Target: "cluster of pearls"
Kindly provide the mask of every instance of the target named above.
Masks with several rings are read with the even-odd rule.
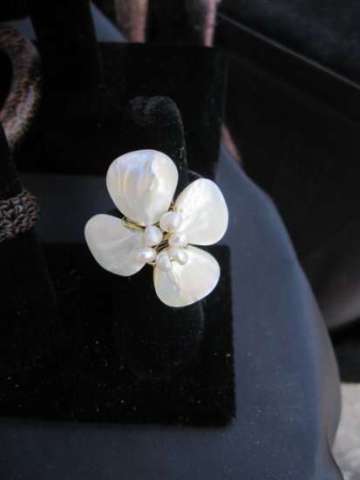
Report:
[[[159,226],[155,225],[147,226],[144,230],[144,246],[137,254],[137,261],[156,265],[161,271],[169,271],[172,267],[172,262],[177,262],[183,266],[188,260],[188,255],[186,251],[187,241],[186,235],[179,230],[182,222],[182,215],[178,212],[172,211],[168,211],[160,217]]]

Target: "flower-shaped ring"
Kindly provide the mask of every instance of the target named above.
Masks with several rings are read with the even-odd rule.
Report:
[[[178,172],[175,164],[168,156],[161,152],[153,150],[139,150],[122,155],[113,161],[108,170],[106,180],[107,188],[112,199],[116,206],[124,216],[120,218],[105,214],[98,214],[89,219],[85,227],[85,237],[90,250],[97,262],[107,271],[123,276],[129,276],[139,272],[147,263],[154,267],[154,284],[156,293],[161,301],[170,307],[184,307],[202,299],[210,293],[216,286],[220,277],[220,267],[213,255],[193,245],[205,246],[214,244],[222,238],[226,231],[228,223],[228,209],[221,191],[213,181],[203,178],[199,178],[188,185],[173,203],[173,198],[178,182]]]

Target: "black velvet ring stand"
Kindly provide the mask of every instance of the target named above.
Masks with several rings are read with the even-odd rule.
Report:
[[[114,423],[61,423],[17,420],[2,422],[0,430],[0,469],[4,478],[46,479],[50,471],[52,479],[170,479],[337,480],[341,478],[330,451],[339,418],[339,385],[335,363],[323,321],[280,218],[270,200],[245,175],[235,160],[219,147],[225,65],[219,52],[202,48],[105,45],[100,49],[104,76],[87,90],[87,103],[79,93],[79,85],[46,83],[38,124],[16,156],[17,166],[21,165],[27,186],[40,197],[43,215],[37,229],[56,291],[63,339],[53,352],[61,369],[52,369],[45,363],[37,384],[48,377],[55,385],[21,411],[16,398],[1,410],[4,415],[76,420],[110,420]],[[177,113],[165,97],[171,97],[178,107],[184,123],[189,169],[217,181],[227,200],[230,216],[228,233],[213,252],[222,266],[221,283],[201,306],[195,307],[174,326],[160,315],[158,332],[154,328],[156,305],[137,293],[147,274],[124,281],[105,272],[94,262],[83,241],[82,228],[89,215],[113,209],[104,187],[104,175],[110,162],[118,155],[139,147],[168,149],[180,166],[184,158]],[[145,322],[131,316],[134,308],[143,310]],[[123,300],[129,295],[131,310],[125,309]],[[135,100],[136,96],[163,98]],[[88,101],[96,91],[97,103]]]
[[[34,397],[48,389],[49,385],[46,378],[41,378],[42,373],[41,367],[53,357],[54,342],[57,335],[57,314],[55,294],[51,284],[44,256],[32,229],[11,239],[7,239],[0,243],[0,269],[2,273],[1,286],[0,319],[0,349],[1,353],[0,370],[0,402],[3,413],[14,410],[14,401],[18,404],[15,409],[19,413],[34,401]],[[15,169],[2,128],[0,128],[0,201],[6,200],[19,194],[23,188]]]
[[[218,150],[223,96],[224,61],[218,53],[196,48],[189,58],[190,48],[178,48],[176,58],[169,54],[170,48],[159,48],[110,45],[103,53],[107,88],[90,86],[86,91],[89,99],[97,93],[97,107],[83,103],[84,95],[79,98],[77,81],[71,90],[67,81],[62,85],[57,77],[45,84],[42,108],[32,137],[17,150],[16,161],[29,172],[23,179],[39,196],[42,210],[38,231],[43,242],[62,320],[60,342],[54,349],[57,358],[66,358],[61,373],[53,378],[57,386],[65,386],[61,394],[55,387],[39,394],[37,403],[23,403],[20,411],[14,396],[4,411],[8,415],[25,414],[38,417],[144,423],[150,422],[217,425],[228,423],[235,415],[233,383],[231,293],[228,249],[224,246],[214,246],[211,250],[222,266],[221,280],[214,293],[202,302],[186,308],[172,309],[163,305],[156,297],[150,266],[131,278],[117,277],[102,270],[91,256],[84,242],[83,227],[92,214],[110,211],[116,215],[105,188],[104,176],[110,163],[116,156],[131,150],[150,148],[162,151],[172,158],[179,170],[179,181],[176,195],[199,174],[189,172],[187,164],[187,147],[194,169],[200,164],[199,159],[208,158],[201,173],[212,176]],[[170,94],[179,102],[188,129],[184,132],[182,117],[174,101],[169,97],[159,96],[162,92]],[[195,64],[203,66],[195,79],[192,74]],[[101,188],[98,204],[91,196]],[[188,97],[185,88],[192,85],[192,93]],[[43,364],[44,371],[49,377],[48,364]],[[135,93],[159,95],[140,97]],[[146,65],[147,76],[140,75]],[[70,109],[76,116],[67,116]],[[178,85],[175,78],[184,80]],[[210,141],[202,142],[208,136]]]
[[[80,292],[80,301],[83,308],[83,328],[86,341],[84,347],[88,352],[77,383],[78,399],[74,407],[78,418],[92,420],[97,419],[139,423],[153,422],[212,425],[227,422],[234,416],[234,403],[231,326],[231,295],[227,247],[218,246],[211,249],[222,265],[222,278],[215,292],[208,299],[185,308],[169,308],[159,301],[153,287],[152,268],[145,268],[137,274],[126,279],[103,273],[80,244],[77,248],[77,268],[84,273],[83,286]],[[165,97],[137,97],[131,100],[123,116],[126,142],[136,150],[143,146],[160,150],[169,155],[173,159],[179,170],[178,194],[188,183],[189,177],[181,116],[173,100]]]

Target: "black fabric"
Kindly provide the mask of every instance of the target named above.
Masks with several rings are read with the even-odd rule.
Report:
[[[203,32],[199,18],[201,14],[202,5],[195,1],[176,2],[175,6],[173,2],[168,2],[161,0],[152,0],[148,5],[147,24],[146,41],[152,43],[179,45],[190,44],[194,45],[203,43]]]
[[[20,18],[25,17],[28,13],[29,9],[28,8],[28,0],[16,0],[4,3],[1,8],[0,13],[0,21],[7,21],[12,20],[15,18]]]
[[[290,48],[351,79],[360,82],[360,66],[358,61],[360,52],[360,34],[358,26],[358,21],[360,14],[360,6],[358,0],[345,0],[341,1],[327,0],[274,0],[270,2],[266,0],[222,0],[221,9],[233,18],[279,42],[284,46]]]
[[[44,366],[55,350],[56,338],[59,334],[57,320],[57,313],[54,294],[42,251],[32,230],[17,236],[12,239],[8,239],[0,243],[1,294],[0,311],[1,324],[0,333],[0,349],[1,353],[0,370],[0,400],[1,408],[5,411],[9,405],[11,410],[16,403],[18,415],[47,390],[46,382],[39,381],[44,374]],[[16,195],[21,191],[22,187],[6,144],[5,137],[1,128],[0,133],[1,156],[0,169],[0,201]]]
[[[90,11],[90,5],[88,0],[64,0],[60,2],[40,2],[36,0],[29,0],[29,9],[33,26],[36,33],[42,60],[42,71],[45,87],[54,90],[64,90],[69,89],[73,91],[83,92],[96,87],[101,83],[101,67],[95,33]],[[66,35],[63,35],[66,20]]]
[[[21,184],[16,172],[15,166],[11,157],[3,129],[0,125],[0,154],[1,158],[0,167],[0,201],[5,200],[20,193],[22,189]]]
[[[360,382],[360,361],[359,357],[360,335],[360,322],[352,322],[350,325],[348,324],[332,333],[332,339],[339,366],[341,378],[343,382],[358,383]]]
[[[341,115],[359,123],[360,97],[360,88],[358,84],[328,69],[324,65],[315,63],[311,57],[302,56],[275,41],[270,37],[263,36],[254,26],[248,26],[243,23],[223,14],[218,15],[216,44],[225,47],[228,52],[236,53],[243,61],[247,60],[251,66],[256,64],[255,68],[267,76],[266,82],[270,84],[276,82],[281,84],[284,90],[305,92],[313,97],[314,102],[323,104],[324,110],[335,110]]]
[[[275,45],[239,24],[223,18],[219,25],[218,42],[225,46],[231,55],[228,98],[233,100],[227,104],[226,113],[227,121],[239,150],[245,170],[272,196],[284,219],[297,251],[317,294],[328,325],[334,327],[358,318],[356,267],[350,257],[356,258],[358,238],[359,170],[359,131],[357,94],[356,89],[306,61]]]

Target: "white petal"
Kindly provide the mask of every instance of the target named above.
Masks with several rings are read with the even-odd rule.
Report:
[[[144,226],[153,224],[159,221],[162,214],[167,211],[173,199],[178,180],[178,171],[173,161],[166,155],[160,152],[153,150],[139,150],[122,155],[112,162],[108,170],[106,181],[109,194],[121,213],[134,222]]]
[[[162,230],[168,232],[172,232],[177,230],[181,224],[182,219],[181,215],[177,212],[171,211],[167,211],[161,216],[160,221],[160,226]]]
[[[139,252],[143,247],[143,232],[131,229],[125,227],[120,219],[109,215],[101,214],[90,218],[85,227],[85,238],[89,248],[96,261],[105,269],[110,272],[123,276],[129,276],[135,274],[145,265],[145,261],[139,261]]]
[[[175,202],[175,210],[182,215],[182,222],[179,231],[183,232],[187,235],[187,240],[190,244],[203,245],[210,245],[219,241],[226,232],[228,224],[228,209],[222,193],[218,186],[213,181],[203,178],[194,181],[183,190]]]
[[[165,271],[155,266],[154,271],[154,284],[156,292],[161,301],[169,306],[176,307],[182,307],[190,305],[195,302],[200,300],[209,294],[214,289],[218,282],[220,275],[220,268],[217,262],[213,256],[201,249],[189,246],[185,249],[188,255],[187,262],[183,265],[176,261],[172,261],[172,267],[170,271]]]

